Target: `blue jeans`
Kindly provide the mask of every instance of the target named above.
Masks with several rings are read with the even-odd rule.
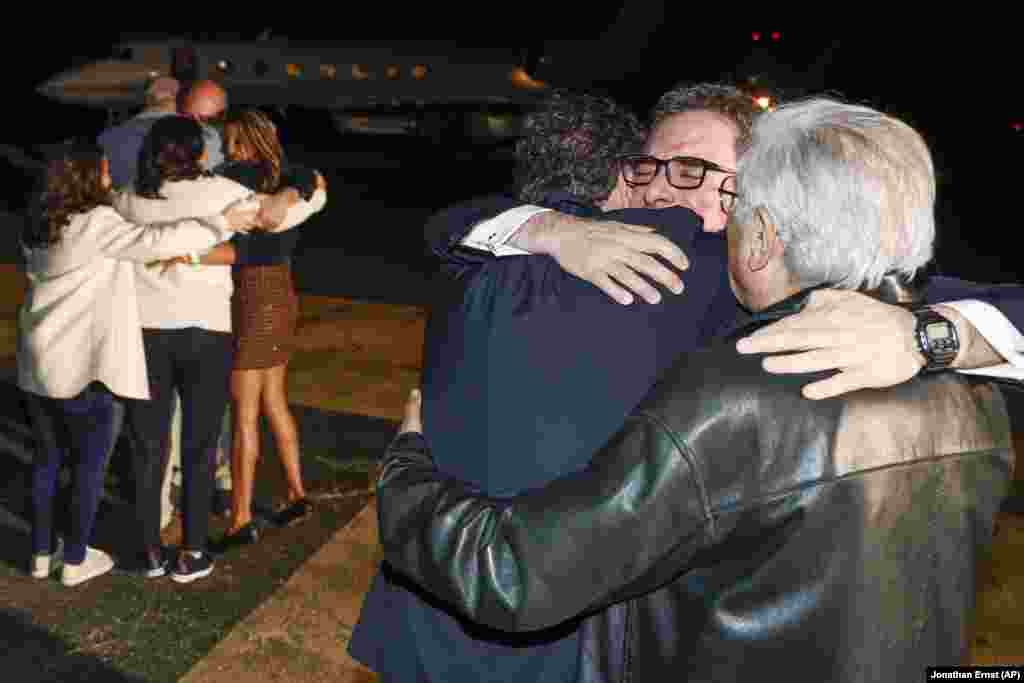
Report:
[[[36,441],[35,456],[33,460],[32,503],[32,547],[34,553],[48,553],[52,551],[54,499],[59,469],[65,460],[73,464],[73,495],[65,555],[65,562],[77,564],[84,560],[87,545],[91,537],[97,509],[103,488],[105,470],[124,419],[124,404],[101,383],[93,382],[76,397],[69,399],[57,399],[25,392],[25,403]]]

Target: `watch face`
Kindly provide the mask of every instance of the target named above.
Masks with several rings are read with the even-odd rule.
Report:
[[[944,321],[927,324],[925,327],[925,333],[929,341],[932,342],[939,340],[944,340],[950,337],[948,325]]]

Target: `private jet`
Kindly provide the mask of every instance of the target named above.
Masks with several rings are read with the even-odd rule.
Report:
[[[53,76],[37,87],[40,93],[58,101],[101,108],[120,116],[140,108],[145,83],[156,76],[172,76],[184,82],[210,78],[224,84],[232,105],[276,108],[299,107],[327,110],[340,133],[462,138],[475,143],[506,142],[520,136],[522,118],[553,86],[586,87],[596,81],[613,81],[636,69],[654,32],[661,26],[665,2],[650,0],[643,3],[621,3],[612,15],[592,9],[598,30],[592,38],[579,40],[539,40],[527,37],[529,29],[512,33],[524,36],[517,45],[504,47],[478,40],[311,41],[286,39],[269,29],[247,41],[238,35],[219,41],[220,34],[168,38],[150,35],[116,44],[109,58],[78,66]],[[550,13],[552,7],[538,1],[534,10]]]
[[[102,108],[115,113],[138,109],[146,81],[165,74],[186,82],[209,78],[218,81],[227,89],[232,104],[280,108],[295,106],[327,109],[339,132],[394,135],[430,135],[456,124],[471,138],[503,140],[518,135],[518,119],[549,89],[547,84],[530,76],[525,67],[530,55],[514,48],[471,48],[441,41],[343,42],[324,44],[268,38],[247,42],[195,41],[184,39],[125,42],[114,47],[112,57],[62,72],[39,85],[38,92],[62,102]]]

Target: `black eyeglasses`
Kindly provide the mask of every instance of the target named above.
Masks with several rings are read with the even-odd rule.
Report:
[[[678,189],[696,189],[701,187],[709,170],[727,174],[718,188],[722,210],[727,213],[734,207],[738,196],[736,190],[735,172],[712,162],[696,157],[674,157],[666,160],[647,155],[630,155],[619,158],[624,180],[631,186],[640,186],[649,184],[654,180],[664,167],[666,171],[666,180],[672,186]]]
[[[721,183],[718,190],[720,197],[720,202],[722,210],[727,214],[731,212],[737,203],[738,196],[736,181],[736,175],[729,175],[724,178]]]

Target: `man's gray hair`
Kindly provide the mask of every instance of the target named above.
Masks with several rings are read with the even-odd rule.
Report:
[[[751,147],[739,160],[737,178],[739,200],[732,216],[742,230],[753,225],[755,209],[763,209],[773,221],[785,249],[786,266],[802,287],[824,284],[851,289],[876,287],[887,272],[898,271],[910,277],[931,259],[935,234],[934,206],[936,187],[932,158],[922,137],[904,122],[869,108],[817,97],[783,106],[758,117],[754,124]]]
[[[736,152],[738,157],[749,147],[752,126],[755,119],[761,112],[752,97],[733,85],[721,83],[678,84],[660,97],[651,112],[651,127],[655,126],[669,116],[694,111],[707,111],[718,115],[731,123],[736,128]]]

